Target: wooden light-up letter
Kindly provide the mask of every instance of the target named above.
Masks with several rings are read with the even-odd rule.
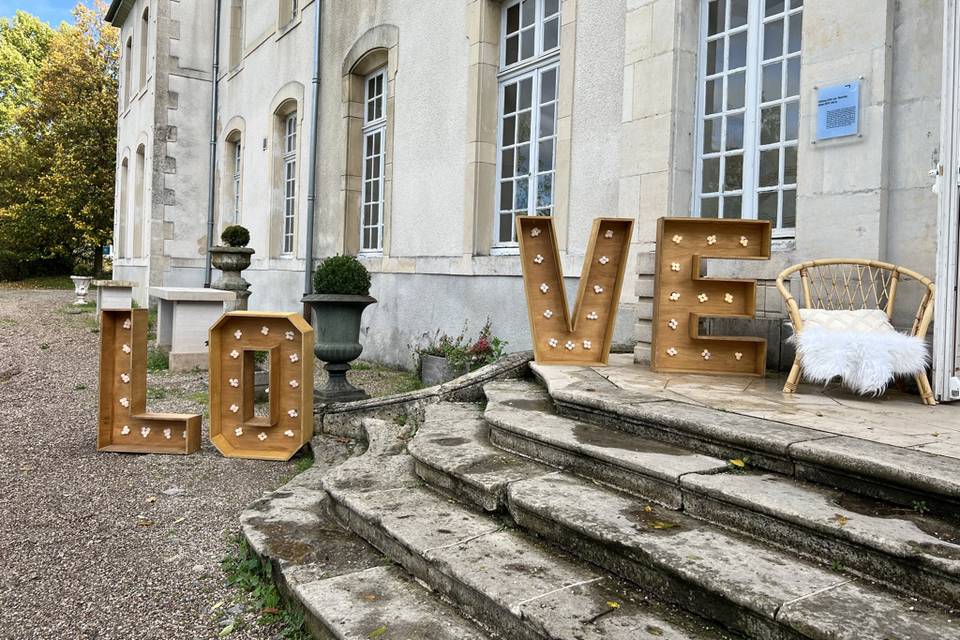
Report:
[[[585,257],[573,317],[569,313],[563,280],[562,263],[551,217],[517,217],[517,229],[526,298],[536,362],[552,364],[607,364],[625,268],[627,263],[633,223],[631,219],[601,218],[594,220],[591,236]]]
[[[702,278],[702,260],[708,258],[751,260],[766,260],[770,259],[771,231],[770,222],[751,220],[723,220],[699,218],[661,218],[658,223],[651,364],[652,371],[668,372],[763,375],[765,370],[766,339],[750,337],[706,337],[699,334],[701,317],[754,318],[756,304],[756,282],[752,280],[727,280]]]
[[[313,403],[314,331],[298,313],[238,312],[225,313],[211,328],[209,334],[210,406],[210,438],[224,456],[269,460],[288,460],[313,437]],[[269,363],[269,414],[262,416],[254,415],[254,376],[255,356],[256,352],[265,352]]]
[[[201,415],[146,413],[147,309],[130,310],[103,310],[101,318],[101,332],[98,451],[138,453],[189,454],[200,449]]]

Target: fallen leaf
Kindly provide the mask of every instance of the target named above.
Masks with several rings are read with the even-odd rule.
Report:
[[[651,505],[647,505],[644,507],[644,511],[648,513],[652,512],[653,511],[653,507]]]
[[[614,609],[618,609],[621,607],[620,603],[613,601],[608,601],[607,604],[610,608]]]
[[[368,601],[375,601],[379,598],[376,594],[368,593],[367,594],[363,594],[364,599]]]
[[[221,607],[225,604],[225,600],[221,600],[216,603],[211,607],[211,611],[215,611]]]
[[[368,638],[373,639],[378,638],[386,634],[388,626],[384,625],[371,632],[368,636]]]
[[[654,520],[650,525],[652,528],[660,530],[664,529],[668,529],[678,526],[674,523],[663,521],[658,521]]]
[[[845,526],[849,521],[849,519],[841,514],[836,514],[833,519],[837,524],[841,527]]]
[[[187,519],[184,517],[180,517],[173,522],[173,524],[178,524],[183,522]]]
[[[225,637],[231,634],[234,630],[234,623],[232,623],[221,630],[219,634],[218,633],[219,637]]]
[[[156,502],[157,499],[156,496],[150,496],[146,498],[146,502],[148,503],[152,503]]]
[[[931,434],[934,437],[940,437],[940,433],[938,432],[936,432]]]
[[[261,614],[265,615],[270,614],[275,614],[279,613],[279,609],[278,609],[274,607],[267,607],[263,609],[262,608]]]
[[[738,468],[745,468],[746,464],[745,463],[742,459],[732,459],[728,461],[732,465]]]

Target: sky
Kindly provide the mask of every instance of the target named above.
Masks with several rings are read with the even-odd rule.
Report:
[[[0,16],[12,17],[17,10],[23,10],[38,16],[43,20],[48,21],[53,26],[58,26],[62,20],[72,21],[71,11],[76,4],[78,0],[0,0]]]

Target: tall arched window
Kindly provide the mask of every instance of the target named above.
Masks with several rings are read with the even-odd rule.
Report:
[[[226,165],[229,184],[226,215],[224,217],[224,224],[239,224],[241,220],[242,190],[242,170],[243,146],[240,131],[234,131],[227,137],[226,154]]]
[[[145,178],[145,147],[142,143],[137,149],[136,154],[134,194],[134,210],[132,256],[135,258],[143,257],[143,230],[145,194],[146,187]]]
[[[285,255],[293,255],[295,248],[297,201],[298,154],[298,118],[297,103],[291,101],[277,111],[280,158],[280,195],[279,202],[281,215],[280,234],[280,254]]]
[[[386,68],[382,67],[366,76],[365,82],[363,129],[363,154],[361,208],[360,216],[361,224],[361,252],[378,253],[383,251],[384,197],[384,183],[387,123],[387,91]]]
[[[129,106],[131,94],[132,76],[132,59],[133,39],[132,36],[127,38],[123,53],[124,62],[122,83],[123,81],[123,109]]]
[[[143,10],[140,25],[139,62],[139,82],[138,89],[142,89],[146,84],[148,72],[149,46],[149,6]]]
[[[552,215],[554,210],[554,186],[556,170],[557,106],[560,42],[560,0],[515,0],[504,3],[502,11],[500,71],[498,75],[500,91],[497,182],[498,188],[494,239],[496,247],[516,247],[515,217],[519,215]]]
[[[127,217],[129,212],[128,201],[129,159],[124,157],[122,161],[118,178],[118,192],[117,215],[116,236],[114,239],[114,256],[120,258],[127,257]]]

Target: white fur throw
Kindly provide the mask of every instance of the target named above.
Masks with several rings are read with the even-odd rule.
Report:
[[[889,324],[883,311],[873,310],[819,312],[811,314],[809,310],[801,310],[805,325],[800,334],[791,338],[800,356],[804,377],[812,382],[824,384],[839,376],[847,387],[860,395],[879,395],[896,376],[911,376],[925,371],[929,358],[925,341],[921,338],[899,333]]]

